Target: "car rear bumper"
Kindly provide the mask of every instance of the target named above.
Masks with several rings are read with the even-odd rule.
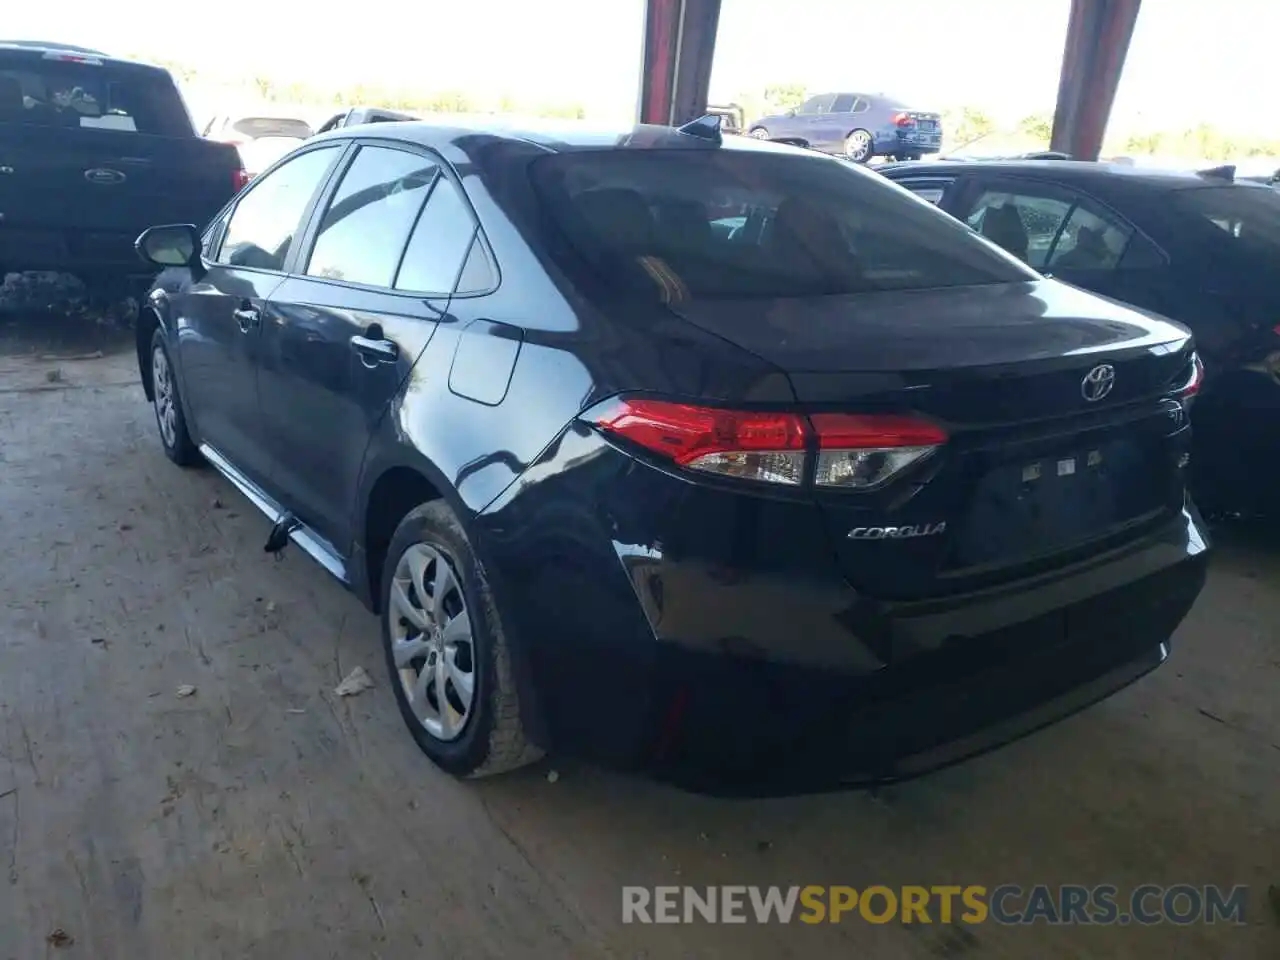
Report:
[[[136,254],[133,245],[136,235],[88,230],[0,227],[0,269],[13,272],[34,271],[62,272],[93,279],[105,276],[140,277],[152,276]]]
[[[671,648],[664,652],[661,696],[671,707],[654,749],[651,769],[661,777],[690,788],[715,793],[766,793],[883,783],[913,777],[987,751],[1053,723],[1112,694],[1159,666],[1169,654],[1169,637],[1190,607],[1204,582],[1205,562],[1198,558],[1080,602],[988,634],[965,637],[910,663],[888,667],[879,676],[855,678],[815,669],[701,658]]]
[[[900,136],[887,138],[877,142],[877,152],[896,154],[928,155],[940,152],[941,146],[941,137],[934,139],[913,139]]]
[[[770,498],[705,487],[636,462],[604,442],[583,438],[564,465],[540,464],[537,484],[513,487],[480,520],[480,541],[493,570],[504,621],[519,644],[548,746],[613,764],[637,766],[701,790],[785,790],[881,781],[911,776],[1007,741],[1099,699],[1159,665],[1172,635],[1203,587],[1210,546],[1191,505],[1122,547],[1031,578],[941,599],[884,602],[859,594],[840,574],[820,513],[796,498]]]

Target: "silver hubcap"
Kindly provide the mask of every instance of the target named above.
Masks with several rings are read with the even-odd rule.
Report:
[[[754,129],[750,135],[754,138],[764,140],[769,138],[769,135],[767,131],[762,129]]]
[[[176,441],[176,401],[172,375],[165,353],[162,348],[156,347],[153,352],[152,367],[154,402],[158,425],[164,442],[167,447],[173,447]]]
[[[448,559],[438,550],[426,544],[415,544],[405,551],[398,562],[390,592],[391,639],[393,658],[401,684],[414,714],[427,732],[439,740],[453,740],[462,733],[470,716],[475,693],[476,670],[472,629],[461,585]]]
[[[872,145],[871,136],[863,131],[856,131],[846,140],[846,153],[850,159],[861,161],[869,155]]]

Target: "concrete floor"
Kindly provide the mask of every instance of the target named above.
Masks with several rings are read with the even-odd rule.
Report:
[[[145,958],[719,957],[1246,958],[1280,957],[1280,926],[1265,893],[1280,875],[1280,546],[1224,542],[1205,595],[1177,637],[1171,663],[1133,688],[1057,727],[966,765],[884,791],[764,801],[715,801],[560,760],[479,785],[457,783],[430,766],[403,729],[385,682],[374,619],[296,549],[278,563],[262,553],[266,522],[213,471],[180,471],[163,458],[128,352],[81,360],[58,359],[25,341],[0,358],[0,509],[4,535],[0,574],[0,960],[54,956]],[[1115,884],[1124,889],[1141,883],[1251,885],[1247,926],[1026,928],[871,925],[857,919],[835,926],[624,926],[620,921],[621,884]],[[332,695],[336,682],[356,664],[368,668],[378,688],[346,701]]]

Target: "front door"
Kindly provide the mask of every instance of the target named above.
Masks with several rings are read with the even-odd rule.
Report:
[[[211,250],[206,275],[185,290],[178,305],[178,345],[183,382],[197,435],[260,485],[268,485],[270,460],[266,453],[259,404],[258,385],[262,324],[267,299],[283,280],[285,262],[306,213],[342,150],[335,145],[297,155],[254,183],[242,195],[231,210],[216,250]]]
[[[351,542],[354,498],[368,441],[441,321],[478,229],[460,188],[435,156],[399,145],[363,142],[325,198],[290,275],[272,295],[263,327],[263,362],[260,385],[264,421],[274,458],[273,473],[288,508],[344,555]]]

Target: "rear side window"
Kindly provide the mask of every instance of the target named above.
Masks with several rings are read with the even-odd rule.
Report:
[[[800,297],[1035,280],[1036,275],[977,241],[964,226],[925,205],[912,202],[878,176],[826,158],[750,150],[660,149],[569,152],[540,159],[532,167],[535,190],[569,245],[551,245],[569,267],[576,263],[601,283],[616,288],[620,281],[662,300],[755,297]]]
[[[832,113],[848,113],[853,111],[856,99],[855,95],[849,94],[841,94],[836,96],[832,108]]]
[[[270,270],[282,270],[303,216],[341,150],[334,146],[310,150],[290,159],[265,176],[255,180],[237,202],[227,226],[217,261],[228,265]]]
[[[1077,205],[1071,213],[1054,246],[1048,269],[1116,270],[1133,234],[1131,229],[1113,219],[1091,211],[1082,205]]]
[[[325,212],[306,269],[307,275],[373,286],[391,288],[404,247],[438,171],[438,164],[420,154],[375,146],[363,146],[346,171]]]
[[[1173,193],[1173,202],[1179,211],[1199,220],[1202,225],[1214,228],[1201,231],[1205,238],[1216,245],[1219,251],[1229,251],[1256,259],[1266,259],[1270,268],[1280,261],[1280,193],[1270,188],[1239,185],[1180,190]]]
[[[193,131],[190,117],[170,76],[160,71],[119,69],[103,64],[0,56],[0,122],[45,126],[113,130],[165,136],[190,136]]]
[[[453,291],[476,233],[476,225],[458,187],[449,179],[441,178],[428,200],[409,241],[395,285],[397,289],[409,291],[447,293]]]
[[[980,197],[966,220],[969,226],[989,240],[1036,268],[1043,269],[1052,251],[1054,241],[1071,211],[1072,204],[1063,199],[998,191],[986,191]]]

